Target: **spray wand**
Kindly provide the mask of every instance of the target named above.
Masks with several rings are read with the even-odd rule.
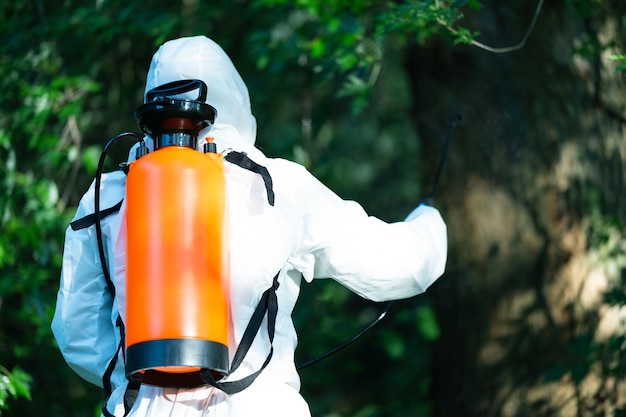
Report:
[[[378,317],[356,334],[342,343],[322,354],[301,364],[297,364],[297,369],[300,370],[319,362],[343,349],[356,341],[381,322],[387,315],[395,301],[388,301],[385,305]],[[422,204],[429,205],[433,205],[438,183],[440,179],[446,159],[453,132],[462,120],[461,114],[455,113],[450,119],[448,127],[448,131],[445,140],[441,156],[430,193],[427,198],[422,200]]]

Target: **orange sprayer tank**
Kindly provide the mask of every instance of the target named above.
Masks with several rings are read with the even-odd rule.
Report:
[[[168,146],[145,155],[131,165],[127,179],[126,204],[127,208],[126,359],[127,376],[140,375],[143,382],[163,386],[192,386],[201,384],[199,371],[208,369],[218,377],[226,375],[228,367],[228,332],[227,249],[225,227],[225,184],[222,155],[210,152],[205,154],[184,146]]]

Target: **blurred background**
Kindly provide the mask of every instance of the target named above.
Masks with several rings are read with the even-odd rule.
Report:
[[[626,135],[626,3],[622,0],[419,0],[257,0],[152,2],[145,0],[0,0],[0,415],[5,416],[98,416],[102,392],[73,374],[61,357],[50,330],[59,281],[64,233],[80,198],[92,181],[103,145],[118,132],[138,130],[132,114],[142,102],[145,78],[152,55],[165,40],[188,35],[208,35],[224,47],[247,83],[259,128],[257,144],[267,155],[299,161],[342,197],[359,201],[369,213],[387,221],[401,221],[430,191],[454,116],[462,117],[453,134],[435,201],[448,225],[450,255],[446,272],[424,295],[395,303],[383,321],[355,343],[332,356],[302,370],[302,391],[315,417],[447,416],[625,416],[626,241],[624,236]],[[362,300],[327,279],[304,285],[294,318],[299,332],[298,363],[303,363],[348,339],[377,318],[384,306]],[[107,160],[107,170],[115,170],[133,144],[120,142]]]

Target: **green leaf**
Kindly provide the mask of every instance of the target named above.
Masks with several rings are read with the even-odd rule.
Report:
[[[324,54],[326,47],[325,43],[324,42],[321,38],[316,38],[310,43],[310,47],[311,55],[314,58],[321,58]]]
[[[436,316],[434,312],[431,308],[426,306],[423,306],[418,308],[416,312],[417,318],[417,328],[419,333],[428,341],[433,341],[438,339],[440,335],[440,331],[439,327],[437,323]]]
[[[626,54],[616,54],[609,57],[609,59],[613,61],[618,61],[617,71],[626,72]]]
[[[84,165],[86,169],[89,174],[94,175],[96,172],[98,164],[102,151],[101,147],[97,145],[93,145],[86,148],[83,152],[82,160]]]
[[[559,380],[570,371],[566,366],[557,363],[545,371],[543,375],[546,382],[553,382]]]
[[[30,376],[18,367],[13,368],[13,370],[9,371],[0,365],[0,415],[2,414],[2,410],[8,408],[7,399],[12,398],[23,397],[31,401],[30,386],[33,380]]]
[[[32,382],[31,376],[19,368],[16,367],[12,370],[11,375],[11,383],[13,388],[14,396],[17,397],[23,397],[31,401],[30,387]]]
[[[394,359],[398,359],[402,357],[405,351],[406,345],[404,337],[394,331],[386,330],[382,332],[383,334],[383,346],[388,356]]]

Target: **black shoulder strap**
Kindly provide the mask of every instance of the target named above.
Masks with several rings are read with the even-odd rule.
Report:
[[[258,174],[263,178],[267,194],[269,204],[274,207],[274,195],[272,179],[267,168],[255,162],[249,158],[245,152],[232,151],[225,155],[224,159],[229,162],[234,164],[242,168]]]
[[[95,224],[97,220],[96,213],[91,213],[70,223],[71,228],[75,231],[90,227]],[[106,209],[100,211],[100,220],[114,213],[119,211],[123,202],[123,199],[113,206]]]
[[[235,394],[249,387],[269,364],[273,355],[273,342],[275,334],[275,328],[278,309],[277,292],[279,285],[278,272],[273,280],[272,286],[264,292],[245,330],[230,367],[229,374],[233,373],[242,363],[253,342],[267,313],[267,330],[270,343],[269,353],[260,369],[249,375],[237,381],[217,382],[209,370],[203,370],[200,375],[203,382],[221,390],[229,395]],[[124,354],[125,332],[124,323],[118,315],[117,325],[120,329],[121,338],[116,352],[110,361],[103,376],[104,399],[102,405],[102,414],[106,417],[115,417],[106,407],[112,391],[111,377],[117,363],[117,359],[120,353]],[[128,416],[136,401],[141,384],[141,378],[138,374],[130,378],[124,394],[124,416]]]
[[[113,390],[112,389],[111,377],[116,366],[119,354],[124,352],[123,347],[125,343],[125,335],[124,324],[119,314],[116,320],[116,326],[120,328],[120,341],[116,351],[110,360],[104,373],[102,378],[103,388],[103,396],[104,396],[101,409],[103,416],[108,417],[116,417],[107,410],[107,404]]]
[[[269,205],[274,206],[275,197],[273,189],[273,182],[271,177],[267,168],[255,162],[249,158],[245,152],[230,151],[224,158],[227,161],[242,168],[260,175],[263,179],[266,189]],[[96,213],[91,213],[70,223],[71,228],[75,231],[89,227],[95,224],[96,220]],[[119,211],[123,202],[123,199],[113,206],[100,211],[100,218],[101,220],[110,215]]]
[[[264,362],[259,370],[239,380],[235,381],[220,382],[216,381],[210,371],[206,370],[201,373],[202,381],[219,389],[230,395],[240,392],[250,386],[266,367],[269,363],[273,355],[273,343],[275,332],[275,326],[278,308],[277,295],[276,293],[279,286],[278,278],[279,274],[278,272],[274,278],[272,286],[264,292],[245,330],[232,362],[229,372],[230,375],[239,367],[246,355],[260,328],[264,317],[267,312],[267,328],[270,344],[270,350]]]
[[[104,397],[101,409],[103,416],[108,417],[116,417],[107,409],[107,404],[112,392],[111,376],[117,364],[120,351],[125,362],[125,352],[124,348],[125,340],[125,326],[119,314],[116,321],[116,325],[120,330],[120,341],[117,349],[114,355],[111,359],[104,374],[102,379],[103,385],[103,393]],[[140,375],[136,374],[129,379],[124,395],[124,416],[127,416],[130,412],[137,398],[141,384],[141,379]]]
[[[273,189],[273,182],[271,177],[267,168],[255,162],[248,157],[246,153],[242,152],[231,151],[223,158],[227,161],[242,168],[260,175],[263,179],[266,189],[269,205],[274,206],[275,197]],[[92,213],[75,220],[70,223],[71,228],[75,231],[89,227],[95,224],[96,220],[96,213]],[[100,211],[100,218],[101,220],[110,215],[119,211],[123,202],[123,199],[113,206]]]

